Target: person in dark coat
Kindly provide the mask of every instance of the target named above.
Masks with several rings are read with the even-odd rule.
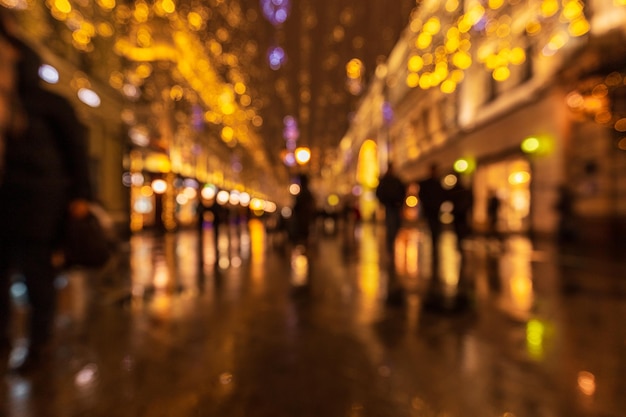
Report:
[[[418,196],[422,213],[425,217],[428,224],[431,237],[432,249],[433,273],[436,273],[439,259],[438,253],[440,236],[442,231],[442,224],[440,220],[440,209],[441,205],[444,201],[446,193],[441,184],[438,172],[438,167],[435,163],[430,166],[430,174],[428,178],[419,182],[419,192]]]
[[[293,244],[302,244],[306,245],[309,239],[311,229],[316,217],[316,204],[315,199],[309,187],[309,179],[307,175],[302,174],[299,177],[300,192],[296,195],[292,212],[291,227],[291,239]]]
[[[395,250],[395,242],[401,226],[402,210],[406,195],[406,186],[400,178],[396,174],[393,165],[389,162],[386,173],[379,179],[379,183],[376,189],[376,196],[379,201],[385,208],[385,227],[386,231],[385,240],[387,253],[393,262]]]
[[[10,38],[11,42],[19,52],[17,95],[16,100],[20,105],[12,119],[16,126],[6,135],[4,173],[0,188],[0,342],[5,349],[10,346],[10,318],[11,306],[9,290],[14,272],[20,272],[25,281],[30,305],[29,336],[29,353],[24,362],[18,365],[22,370],[39,364],[52,334],[56,298],[54,280],[58,271],[53,262],[53,255],[60,245],[63,235],[63,224],[68,215],[80,217],[88,215],[92,192],[88,170],[86,129],[78,120],[71,105],[66,99],[42,88],[38,75],[41,60],[36,52],[16,38]]]
[[[461,179],[457,177],[457,181],[449,192],[450,199],[453,204],[452,215],[453,213],[453,224],[457,239],[457,245],[459,250],[462,250],[462,243],[471,233],[470,217],[473,206],[473,194],[471,189],[466,187],[461,183]]]

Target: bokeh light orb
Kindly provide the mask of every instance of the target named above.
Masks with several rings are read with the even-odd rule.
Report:
[[[274,26],[278,26],[285,22],[289,16],[291,5],[289,0],[260,0],[261,9],[265,18]]]
[[[268,54],[268,60],[270,67],[274,70],[278,70],[285,62],[287,57],[285,52],[282,48],[278,46],[274,46],[269,49]]]

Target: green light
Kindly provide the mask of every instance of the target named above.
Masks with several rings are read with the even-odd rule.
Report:
[[[464,173],[469,169],[469,165],[470,165],[468,161],[464,159],[458,159],[458,160],[454,162],[454,170],[458,173]]]
[[[534,137],[530,137],[528,138],[527,138],[522,142],[521,147],[522,151],[526,153],[534,153],[538,151],[540,146],[540,140]]]

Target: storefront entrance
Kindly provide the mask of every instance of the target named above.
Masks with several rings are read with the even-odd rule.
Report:
[[[496,230],[501,233],[512,233],[525,232],[529,231],[530,205],[530,187],[531,173],[529,161],[521,157],[517,157],[491,163],[483,164],[477,167],[474,178],[474,196],[475,200],[473,221],[477,231],[486,232],[490,230],[489,199],[494,196],[498,199],[498,205],[494,222]]]

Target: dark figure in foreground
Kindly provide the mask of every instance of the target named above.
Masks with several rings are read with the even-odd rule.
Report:
[[[306,246],[309,240],[310,232],[316,217],[316,205],[314,197],[309,187],[309,177],[303,174],[299,176],[300,193],[296,194],[290,226],[290,239],[293,244],[297,245],[302,244]]]
[[[492,190],[489,195],[487,205],[487,211],[488,225],[489,229],[488,231],[491,235],[498,236],[498,224],[500,208],[501,203],[496,191]]]
[[[386,234],[385,238],[387,254],[389,255],[393,263],[395,248],[395,242],[401,225],[402,213],[402,209],[406,195],[406,186],[396,174],[393,165],[390,163],[385,174],[380,179],[376,191],[376,196],[385,209],[385,224]]]
[[[431,237],[432,249],[432,255],[433,273],[436,276],[439,263],[439,242],[442,229],[442,225],[440,219],[440,208],[445,198],[445,191],[442,186],[438,173],[438,168],[436,164],[430,165],[430,174],[428,178],[419,182],[419,199],[421,206],[421,212],[425,217],[429,227]]]
[[[561,185],[558,189],[558,197],[555,208],[559,215],[558,232],[558,239],[560,243],[570,243],[575,241],[577,236],[575,225],[574,212],[574,195],[567,185]]]
[[[471,235],[470,217],[473,204],[473,194],[471,189],[467,188],[461,183],[461,179],[457,177],[457,181],[454,186],[449,192],[450,200],[452,201],[453,205],[452,213],[454,218],[453,224],[457,238],[457,244],[459,251],[462,251],[462,243]]]
[[[38,70],[41,63],[39,55],[16,38],[6,37],[19,53],[17,94],[14,100],[21,105],[13,108],[12,124],[5,137],[6,143],[4,173],[0,188],[0,344],[4,355],[0,359],[5,363],[12,344],[10,320],[11,304],[9,291],[14,273],[20,272],[25,280],[30,304],[29,343],[28,357],[16,367],[25,371],[40,363],[52,333],[56,297],[54,283],[58,270],[52,259],[62,240],[64,219],[68,216],[82,217],[87,215],[92,197],[87,161],[86,129],[78,120],[70,103],[60,96],[44,90],[39,83]]]

